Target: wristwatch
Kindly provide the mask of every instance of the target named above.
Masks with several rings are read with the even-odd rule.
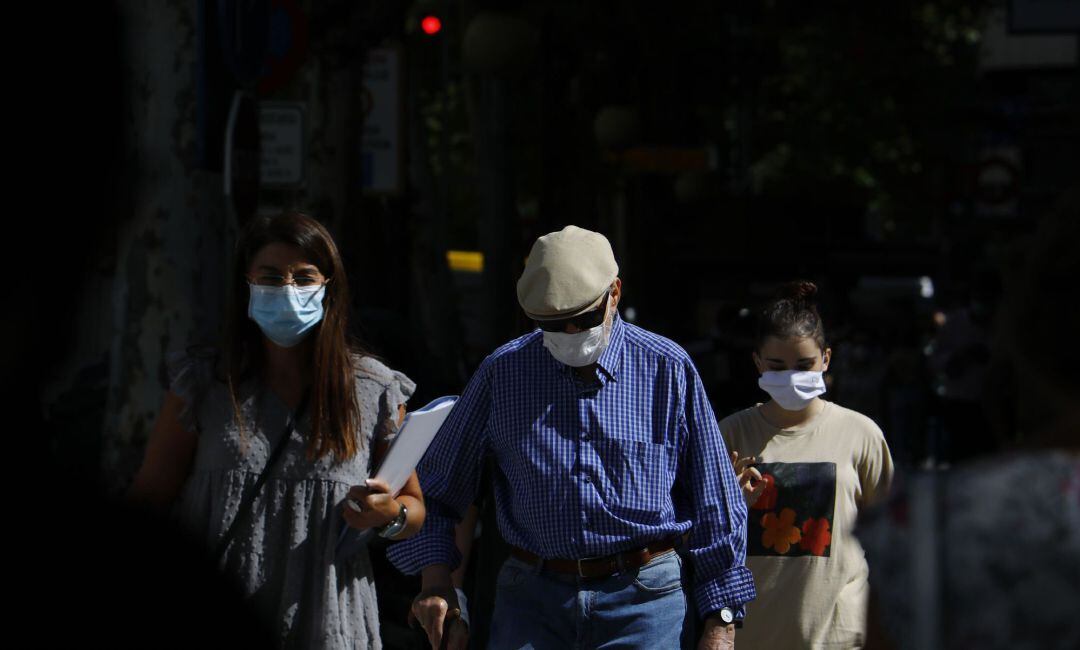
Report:
[[[724,626],[733,625],[737,628],[742,627],[742,621],[736,618],[736,611],[730,607],[725,606],[720,609],[715,611],[714,613]]]
[[[400,502],[400,511],[396,518],[381,528],[378,532],[379,536],[388,539],[392,539],[396,536],[406,527],[407,519],[407,510],[405,504]]]

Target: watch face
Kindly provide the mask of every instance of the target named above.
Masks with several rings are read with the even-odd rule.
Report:
[[[720,610],[720,615],[721,619],[725,624],[729,624],[734,622],[734,612],[730,609],[726,607]]]

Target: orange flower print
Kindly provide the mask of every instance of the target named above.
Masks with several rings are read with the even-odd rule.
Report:
[[[774,512],[766,513],[761,520],[761,524],[764,530],[762,536],[762,545],[766,548],[772,548],[779,554],[786,554],[792,545],[800,541],[801,535],[800,529],[794,525],[796,513],[791,508],[783,508],[778,517]]]
[[[775,508],[778,495],[778,488],[773,475],[765,472],[762,476],[762,481],[766,483],[766,487],[759,497],[751,507],[751,509],[764,510],[771,510]]]
[[[826,548],[831,542],[830,522],[825,518],[816,519],[810,518],[803,522],[801,530],[803,536],[799,542],[800,548],[811,553],[816,556],[823,556]]]

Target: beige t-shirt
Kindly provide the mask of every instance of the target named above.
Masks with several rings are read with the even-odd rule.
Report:
[[[736,634],[739,649],[860,648],[864,643],[868,586],[868,569],[863,550],[852,533],[858,509],[885,496],[893,473],[892,460],[882,432],[872,420],[856,412],[823,400],[824,409],[807,424],[793,429],[779,429],[767,422],[756,407],[737,412],[719,423],[729,450],[737,451],[740,457],[757,456],[757,468],[770,485],[748,512],[747,566],[754,575],[758,598],[748,604],[743,628]]]

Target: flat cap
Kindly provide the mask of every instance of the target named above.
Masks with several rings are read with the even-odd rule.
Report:
[[[619,272],[609,240],[601,234],[570,225],[562,229],[539,237],[532,247],[523,272],[517,283],[517,294],[520,305],[528,316],[535,320],[550,320],[575,316],[595,308]]]

